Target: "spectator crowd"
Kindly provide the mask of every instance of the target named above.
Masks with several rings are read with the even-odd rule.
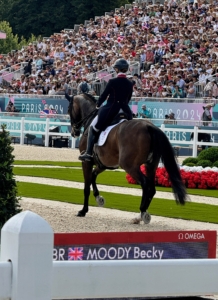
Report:
[[[64,94],[65,92],[78,93],[82,92],[81,87],[87,81],[88,92],[96,93],[96,85],[92,82],[103,80],[95,75],[97,71],[106,70],[101,74],[112,74],[114,61],[121,57],[125,58],[129,63],[138,62],[139,67],[137,72],[128,75],[134,86],[133,97],[158,97],[193,98],[197,96],[218,97],[218,87],[216,82],[218,70],[218,1],[190,0],[181,1],[177,0],[169,0],[160,5],[159,1],[154,4],[145,2],[140,4],[134,3],[127,8],[122,7],[106,15],[90,21],[87,26],[81,24],[77,30],[62,31],[53,35],[48,38],[44,38],[17,51],[13,51],[6,56],[1,57],[0,71],[13,65],[25,62],[24,74],[18,79],[13,79],[7,87],[1,79],[1,93],[9,93],[55,95]]]

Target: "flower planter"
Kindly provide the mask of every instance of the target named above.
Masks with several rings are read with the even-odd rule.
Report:
[[[214,167],[213,168],[207,167],[208,168],[196,167],[180,166],[180,170],[182,179],[184,183],[187,188],[204,189],[218,189],[218,168]],[[171,187],[171,183],[169,179],[169,176],[162,164],[159,164],[159,166],[156,171],[155,180],[155,186]],[[137,184],[136,180],[129,175],[130,174],[126,174],[126,178],[129,183],[133,184]],[[145,175],[146,173],[146,169],[144,165],[141,166],[141,170]]]

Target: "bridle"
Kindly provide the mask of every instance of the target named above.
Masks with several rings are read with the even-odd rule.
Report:
[[[71,109],[72,113],[68,113],[70,114],[71,123],[71,127],[72,127],[74,132],[80,134],[81,128],[84,127],[84,133],[85,131],[94,117],[97,115],[98,109],[95,109],[90,113],[79,121],[75,123],[73,119],[73,114],[76,115],[76,113],[74,109],[73,102],[73,96],[72,99],[68,102],[70,102],[68,110],[70,112]]]

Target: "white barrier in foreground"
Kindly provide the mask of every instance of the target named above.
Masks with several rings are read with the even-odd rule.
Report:
[[[104,261],[52,262],[53,242],[53,232],[49,224],[39,216],[29,211],[25,211],[10,219],[4,226],[2,230],[1,243],[0,284],[0,299],[25,300],[43,300],[60,299],[93,298],[142,297],[171,296],[180,296],[207,295],[218,294],[218,259],[155,260]]]

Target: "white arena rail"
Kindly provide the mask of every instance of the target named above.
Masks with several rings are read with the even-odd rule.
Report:
[[[10,122],[14,123],[13,127],[6,129],[10,132],[17,135],[20,139],[20,144],[22,145],[24,144],[25,134],[29,133],[30,134],[40,135],[45,136],[45,147],[49,147],[49,137],[53,135],[58,136],[64,137],[68,137],[71,141],[71,148],[75,148],[76,139],[71,136],[71,133],[67,132],[65,133],[61,132],[59,133],[49,132],[50,126],[71,126],[70,121],[66,119],[67,122],[54,121],[50,118],[44,118],[37,120],[30,120],[29,117],[13,118],[8,119],[6,114],[1,116],[0,117],[0,125],[5,123]],[[192,149],[192,156],[197,158],[197,151],[198,147],[203,145],[208,146],[218,146],[218,143],[214,141],[213,142],[201,142],[203,141],[198,142],[197,137],[199,132],[201,133],[217,134],[217,130],[213,130],[213,127],[211,127],[211,130],[201,128],[199,129],[194,120],[194,129],[169,127],[169,124],[166,128],[163,123],[160,128],[168,137],[171,144],[183,147],[187,147],[188,144],[190,149]],[[190,132],[190,133],[194,132],[194,138],[190,141],[185,139],[183,140],[179,140],[176,133],[181,132],[185,132]],[[40,128],[43,130],[38,131],[31,129],[25,130],[25,124],[33,124],[33,129],[35,125],[40,124]],[[66,115],[54,115],[57,117],[64,118]],[[153,119],[155,120],[150,119],[150,121],[159,121],[163,122],[163,119],[159,120]],[[180,122],[187,122],[185,123],[191,122],[186,120],[180,120]],[[143,121],[145,119],[139,119]],[[169,138],[172,137],[172,139]]]
[[[36,214],[29,211],[25,211],[11,218],[3,227],[1,233],[0,290],[0,300],[40,300],[63,299],[90,298],[146,297],[173,296],[202,296],[218,294],[218,259],[193,259],[171,260],[142,260],[138,261],[134,260],[122,261],[92,261],[64,262],[52,260],[53,248],[53,232],[51,227],[46,221]]]
[[[18,135],[16,136],[20,138],[20,144],[22,145],[24,144],[25,134],[30,134],[41,135],[45,136],[45,147],[49,147],[49,136],[55,135],[56,136],[67,137],[72,140],[71,147],[71,148],[75,148],[75,138],[73,138],[69,132],[64,133],[64,132],[55,133],[53,132],[49,132],[50,126],[71,126],[70,122],[53,121],[49,118],[45,118],[37,120],[31,120],[27,117],[21,117],[21,119],[12,118],[9,120],[8,118],[0,117],[0,125],[3,124],[7,124],[7,122],[14,122],[14,124],[13,128],[8,128],[7,130],[12,133]],[[29,130],[25,130],[25,124],[33,124],[33,128],[35,124],[40,124],[42,130],[40,131]]]

